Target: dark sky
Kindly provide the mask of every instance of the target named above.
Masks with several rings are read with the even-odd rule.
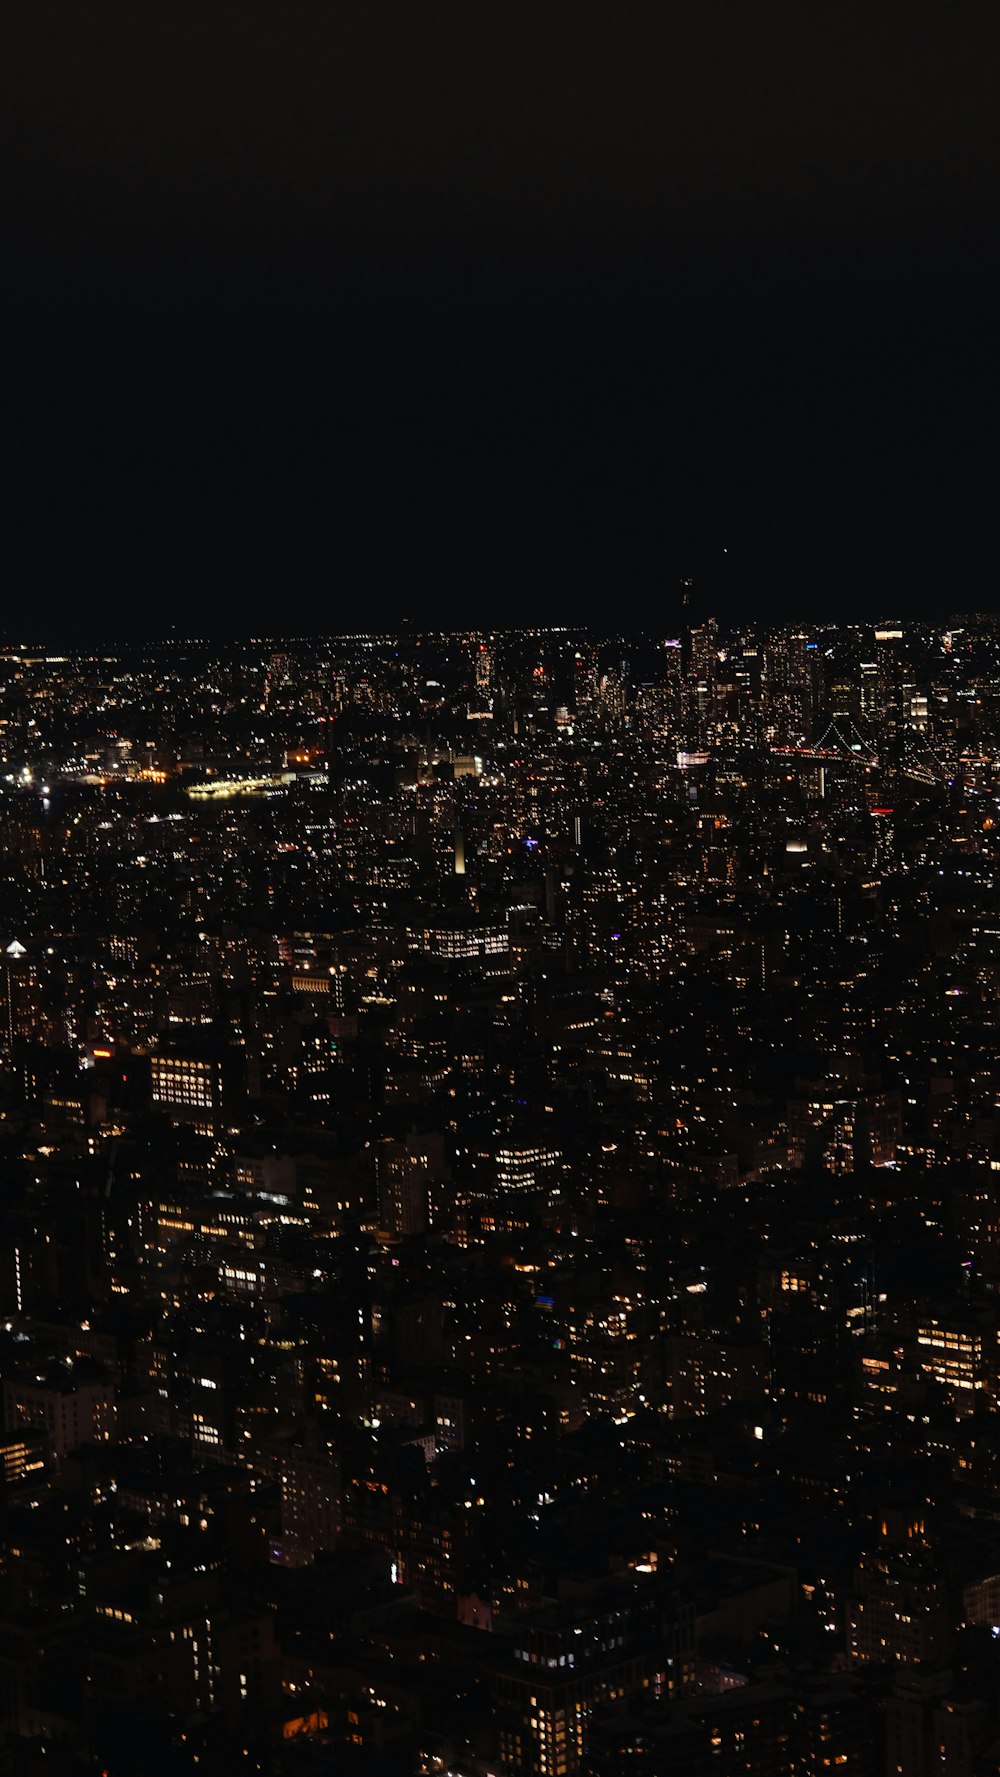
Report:
[[[728,600],[755,613],[878,606],[918,610],[994,604],[996,446],[1000,12],[989,4],[777,4],[634,0],[634,4],[257,0],[71,7],[35,0],[7,11],[0,32],[9,563],[14,587],[40,623],[153,630],[168,618],[223,630],[301,619],[303,629],[424,614],[428,621],[568,620],[612,610],[643,621],[690,569],[712,574],[726,548]]]

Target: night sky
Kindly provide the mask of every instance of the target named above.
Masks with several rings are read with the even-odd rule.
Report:
[[[903,613],[994,606],[997,235],[1000,153],[994,96],[1000,17],[991,5],[557,4],[244,4],[59,7],[37,0],[5,17],[0,44],[10,582],[42,626],[157,633],[158,626],[342,628],[414,615],[431,622],[650,620],[694,571],[733,615],[878,607]]]

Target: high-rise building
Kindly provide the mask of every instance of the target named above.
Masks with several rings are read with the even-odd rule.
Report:
[[[510,1657],[497,1672],[493,1686],[502,1768],[518,1777],[571,1777],[584,1768],[590,1719],[598,1705],[644,1693],[672,1698],[682,1696],[694,1683],[694,1613],[669,1589],[652,1580],[641,1586],[607,1584],[578,1599],[568,1599],[516,1620]]]
[[[402,1140],[384,1140],[377,1149],[375,1159],[379,1207],[380,1225],[389,1235],[408,1236],[426,1232],[432,1212],[432,1187],[446,1176],[444,1146],[441,1134],[431,1133],[422,1136],[412,1132]]]
[[[922,1514],[885,1508],[879,1520],[880,1540],[864,1555],[855,1572],[854,1589],[846,1608],[846,1647],[848,1664],[853,1667],[904,1665],[948,1666],[954,1639],[954,1617],[948,1584],[937,1553],[926,1537]]]

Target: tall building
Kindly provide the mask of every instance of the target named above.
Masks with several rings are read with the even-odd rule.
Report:
[[[154,1052],[150,1061],[153,1106],[167,1113],[173,1122],[189,1126],[202,1135],[215,1138],[237,1127],[246,1105],[249,1067],[247,1050],[243,1046],[205,1038],[193,1038],[186,1043],[179,1040]]]
[[[769,641],[764,650],[764,683],[767,738],[780,744],[795,744],[807,738],[812,730],[813,711],[811,652],[806,634],[785,631]]]
[[[4,950],[0,980],[0,1044],[5,1055],[10,1058],[17,1042],[30,1038],[37,1022],[40,1008],[40,979],[37,967],[26,946],[15,938]]]
[[[426,1233],[432,1214],[432,1186],[446,1177],[444,1146],[440,1133],[422,1135],[412,1132],[402,1140],[384,1140],[377,1149],[375,1159],[380,1225],[390,1235],[407,1236]]]
[[[879,1519],[880,1539],[863,1557],[855,1572],[853,1595],[848,1599],[846,1614],[847,1660],[851,1667],[906,1665],[947,1666],[953,1651],[954,1615],[948,1584],[937,1550],[928,1542],[921,1514],[886,1508]]]
[[[672,1698],[682,1696],[694,1683],[694,1626],[692,1609],[657,1581],[642,1586],[607,1585],[576,1601],[569,1599],[515,1621],[510,1657],[496,1673],[494,1692],[502,1769],[519,1777],[569,1777],[585,1768],[590,1719],[598,1705],[644,1693]]]
[[[686,677],[688,712],[688,744],[702,745],[710,738],[715,709],[716,683],[718,668],[719,638],[718,626],[714,618],[708,618],[704,623],[688,632]]]

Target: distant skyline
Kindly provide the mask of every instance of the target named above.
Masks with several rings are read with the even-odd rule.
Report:
[[[962,644],[872,628],[1000,612],[997,566],[1000,396],[1000,9],[995,0],[466,0],[20,1],[0,26],[0,554],[4,636],[44,657],[29,666],[0,652],[0,1160],[0,1329],[5,1405],[0,1484],[1,1765],[78,1777],[341,1773],[595,1777],[640,1768],[869,1771],[999,1769],[1000,1066],[1000,622]],[[677,647],[686,579],[692,618],[720,622]]]

